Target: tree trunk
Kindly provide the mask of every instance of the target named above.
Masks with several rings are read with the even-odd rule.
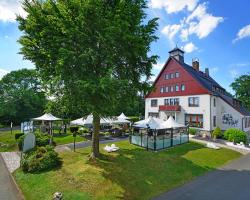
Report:
[[[90,157],[90,159],[94,159],[98,157],[99,157],[99,139],[100,123],[100,118],[97,114],[93,114],[93,127],[94,131],[93,129],[92,140],[92,151]]]

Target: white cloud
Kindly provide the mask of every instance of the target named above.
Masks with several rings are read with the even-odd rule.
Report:
[[[183,49],[186,53],[190,53],[198,49],[192,42],[188,43],[183,47]]]
[[[189,11],[191,11],[196,7],[198,0],[151,0],[149,4],[150,7],[153,8],[161,9],[163,8],[165,9],[167,13],[175,13],[183,10],[186,9]]]
[[[189,40],[189,36],[193,34],[194,35],[195,35],[200,39],[207,37],[210,33],[214,31],[219,24],[224,21],[223,17],[218,17],[211,14],[207,12],[207,3],[201,3],[203,4],[198,4],[198,5],[188,16],[183,18],[180,22],[179,24],[172,24],[165,26],[161,32],[165,35],[167,35],[170,40],[172,40],[178,33],[180,38],[183,42],[187,42]],[[155,6],[160,8],[164,3],[165,1],[161,1],[157,0],[158,4],[155,4]],[[162,4],[158,3],[162,2]]]
[[[238,31],[237,36],[233,41],[234,42],[235,42],[241,39],[248,37],[250,37],[250,25],[246,25],[248,26],[245,26]]]
[[[2,77],[8,73],[10,72],[6,70],[0,68],[0,79],[2,79]]]
[[[157,70],[161,70],[163,67],[165,63],[156,63],[158,64],[153,64],[153,69]]]
[[[168,25],[163,28],[161,32],[165,35],[171,40],[180,30],[181,29],[181,25],[177,24],[172,24],[174,25]]]
[[[236,78],[239,74],[237,70],[233,69],[232,68],[229,72],[232,78]]]
[[[22,17],[26,17],[27,15],[27,14],[23,9],[21,5],[21,0],[0,0],[0,21],[7,22],[15,22],[16,16],[16,14],[18,14],[22,16]]]
[[[220,23],[224,20],[223,17],[216,17],[209,13],[207,13],[207,4],[205,3],[198,5],[196,9],[189,15],[185,21],[185,22],[188,27],[188,33],[189,35],[194,34],[196,34],[200,40],[201,39],[207,37],[218,25]]]

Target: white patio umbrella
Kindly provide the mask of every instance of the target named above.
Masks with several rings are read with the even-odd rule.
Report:
[[[185,125],[179,123],[174,120],[172,116],[170,116],[167,121],[164,121],[161,125],[162,129],[169,128],[174,128],[185,127]]]
[[[131,118],[129,118],[123,113],[122,113],[116,118],[121,119],[126,119],[127,120]]]
[[[136,122],[135,121],[135,125],[133,125],[134,127],[143,128],[157,129],[161,129],[161,126],[162,120],[156,118],[150,117],[148,118],[147,119]]]

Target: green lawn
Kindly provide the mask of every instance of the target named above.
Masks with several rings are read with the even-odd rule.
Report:
[[[16,144],[15,137],[14,138],[16,132],[17,133],[21,131],[13,131],[12,135],[10,131],[0,131],[0,152],[12,151],[16,151],[18,149]]]
[[[240,157],[240,153],[226,149],[215,150],[206,148],[200,144],[194,143],[189,143],[155,153],[156,152],[147,151],[142,148],[132,145],[127,141],[115,143],[122,149],[117,152],[108,154],[103,152],[102,158],[93,163],[88,161],[88,155],[91,148],[78,149],[77,152],[65,152],[60,154],[64,165],[60,168],[52,171],[35,174],[25,174],[20,170],[16,171],[14,174],[16,180],[23,192],[27,200],[49,200],[54,192],[59,191],[63,193],[65,200],[92,199],[108,200],[117,199],[124,199],[129,200],[140,199],[142,200],[149,199],[156,195],[174,188],[187,182],[195,177],[199,176],[224,164],[233,159]]]
[[[17,151],[18,149],[15,139],[15,133],[20,133],[20,130],[16,130],[12,132],[12,135],[10,131],[0,131],[0,152]],[[56,143],[58,145],[70,143],[73,143],[73,138],[72,134],[68,132],[67,134],[54,134],[54,140]],[[86,139],[77,135],[76,139],[76,143],[77,142],[85,141]]]

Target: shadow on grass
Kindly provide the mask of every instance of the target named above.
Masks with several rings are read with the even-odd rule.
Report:
[[[214,169],[206,166],[199,166],[183,157],[188,152],[204,148],[201,144],[190,143],[189,144],[185,144],[169,149],[158,152],[147,151],[144,149],[139,147],[131,148],[122,148],[118,153],[104,154],[95,162],[89,162],[89,164],[97,166],[104,169],[103,174],[104,177],[114,183],[118,184],[124,191],[114,198],[119,199],[148,199],[163,192],[183,184],[197,176],[201,175],[208,171]]]

